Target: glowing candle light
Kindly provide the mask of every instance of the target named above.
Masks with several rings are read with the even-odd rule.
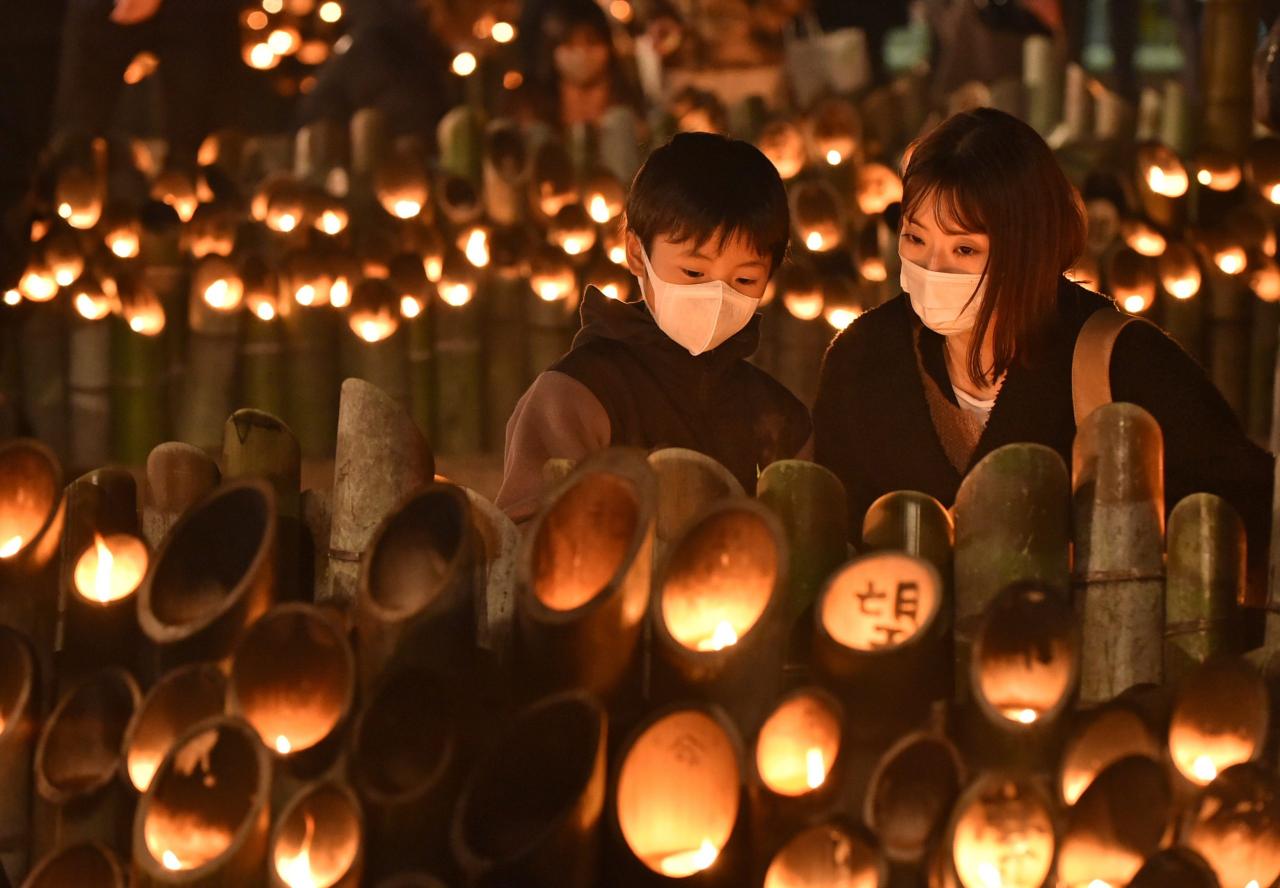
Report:
[[[840,151],[835,149],[831,149],[826,154],[826,160],[829,165],[836,166],[843,162],[843,157]]]
[[[77,312],[87,320],[100,320],[106,317],[111,312],[111,301],[103,292],[84,289],[75,294],[73,302]]]
[[[472,290],[467,284],[460,282],[447,283],[441,282],[439,289],[439,293],[443,301],[447,304],[454,307],[463,307],[470,302],[472,295]]]
[[[74,582],[77,592],[85,599],[104,604],[126,598],[136,590],[146,573],[148,558],[145,544],[137,538],[127,534],[114,534],[104,538],[95,532],[93,545],[86,549],[77,561],[74,572]]]
[[[288,738],[283,735],[278,735],[275,740],[274,745],[277,752],[283,755],[289,754],[292,750],[292,746]]]
[[[1214,263],[1225,273],[1235,275],[1243,271],[1247,264],[1247,258],[1244,249],[1238,246],[1232,245],[1214,253]]]
[[[588,207],[588,211],[593,220],[600,224],[608,222],[611,217],[608,205],[603,195],[599,194],[595,194],[591,196]]]
[[[494,24],[491,31],[491,36],[494,41],[501,44],[505,44],[511,42],[514,38],[516,34],[516,30],[512,24],[504,21],[499,21]]]
[[[423,302],[416,297],[411,295],[402,295],[400,299],[400,311],[402,316],[408,319],[416,318],[420,315],[423,309]]]
[[[476,57],[470,52],[465,51],[456,55],[453,60],[451,66],[452,71],[457,75],[463,77],[469,76],[475,72],[478,63]]]
[[[314,875],[310,857],[310,849],[313,841],[315,825],[313,817],[308,812],[305,816],[305,830],[303,842],[298,852],[294,855],[282,855],[277,857],[276,862],[277,874],[292,888],[318,888],[319,883]]]
[[[806,783],[810,789],[816,789],[824,783],[826,778],[826,767],[822,750],[815,747],[809,749],[806,754]]]
[[[738,637],[731,623],[727,620],[722,620],[716,626],[712,633],[705,638],[698,641],[696,647],[700,651],[720,651],[737,643]]]
[[[52,300],[58,291],[58,286],[51,272],[45,267],[29,267],[24,273],[19,282],[19,290],[30,301],[41,303]]]
[[[1036,711],[1032,709],[1023,707],[1012,707],[1000,710],[1003,716],[1013,721],[1026,725],[1032,724],[1038,719],[1038,715]]]
[[[351,301],[351,287],[349,282],[345,276],[337,276],[330,285],[329,294],[329,300],[331,305],[338,308],[343,308],[349,305]]]
[[[490,255],[487,232],[482,227],[475,227],[466,235],[464,253],[468,261],[476,268],[482,268],[488,265],[490,260]]]
[[[348,226],[348,216],[344,210],[331,208],[323,211],[317,219],[316,224],[317,229],[331,236],[339,234]]]
[[[162,855],[162,862],[165,868],[171,870],[175,871],[187,868],[185,865],[172,850],[165,850]]]
[[[19,535],[15,535],[0,544],[0,558],[10,558],[17,554],[22,548],[25,542],[23,537]]]
[[[6,305],[13,306],[20,304],[22,297],[21,293],[16,289],[7,289],[4,294],[4,302]]]
[[[704,839],[700,846],[696,848],[667,855],[661,858],[658,864],[658,869],[665,875],[677,878],[687,877],[710,868],[716,861],[719,852],[709,839]]]
[[[322,21],[332,24],[337,22],[342,18],[343,12],[342,6],[334,0],[329,0],[319,7],[318,14]]]
[[[825,241],[821,232],[815,231],[811,231],[806,234],[805,240],[806,248],[812,251],[821,251],[825,245]]]

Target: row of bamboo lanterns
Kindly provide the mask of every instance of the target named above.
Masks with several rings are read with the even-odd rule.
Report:
[[[879,886],[907,877],[967,888],[1028,885],[1271,884],[1280,874],[1270,646],[1242,658],[1233,615],[1245,605],[1243,528],[1226,503],[1202,493],[1177,504],[1164,531],[1159,428],[1135,406],[1109,404],[1082,425],[1072,472],[1047,448],[1017,444],[991,453],[964,482],[952,513],[922,494],[892,493],[874,504],[862,524],[866,552],[849,561],[843,491],[826,469],[793,460],[767,467],[751,500],[723,467],[691,451],[607,451],[577,466],[549,465],[554,487],[524,538],[482,496],[436,477],[428,444],[391,398],[362,381],[345,383],[334,490],[300,492],[297,441],[275,417],[244,410],[228,420],[221,467],[189,445],[163,444],[149,462],[145,497],[128,471],[102,468],[66,486],[47,449],[21,440],[0,447],[0,537],[17,541],[4,559],[0,763],[13,792],[0,821],[38,859],[30,885],[58,884],[72,870],[87,884],[117,885],[128,868],[142,884],[344,885],[430,871],[449,884]],[[25,782],[33,773],[37,816],[27,828]],[[13,874],[26,871],[21,851],[2,859]]]

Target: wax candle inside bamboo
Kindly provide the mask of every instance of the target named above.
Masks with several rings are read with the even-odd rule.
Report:
[[[774,856],[765,876],[764,888],[876,888],[883,883],[878,857],[873,847],[866,839],[842,826],[823,824],[806,829],[794,837]]]
[[[1251,667],[1233,657],[1208,661],[1187,679],[1179,689],[1169,727],[1168,745],[1170,757],[1177,769],[1185,778],[1198,785],[1207,785],[1228,767],[1254,758],[1260,750],[1267,732],[1269,703],[1265,684]]]
[[[974,645],[971,674],[976,697],[987,712],[1008,725],[1030,726],[1063,708],[1078,681],[1079,651],[1077,630],[1071,610],[1053,595],[1032,587],[1011,589],[994,602],[985,618]]]
[[[964,888],[1041,888],[1050,872],[1055,852],[1054,827],[1047,804],[1030,785],[1011,779],[990,775],[977,780],[959,801],[953,819],[951,852],[956,874]]]
[[[1096,710],[1068,740],[1063,753],[1059,777],[1059,792],[1066,805],[1073,805],[1102,771],[1109,765],[1127,756],[1142,755],[1158,759],[1162,752],[1161,745],[1138,714],[1125,706],[1117,704]]]
[[[787,180],[794,178],[805,166],[807,154],[804,135],[793,120],[782,119],[766,124],[758,139],[758,147],[774,165],[782,179]]]
[[[112,534],[104,537],[95,532],[93,544],[85,550],[77,561],[74,571],[74,586],[77,594],[88,601],[105,604],[123,599],[134,593],[145,575],[148,563],[148,554],[145,542],[129,534]]]
[[[802,691],[785,700],[769,717],[761,729],[756,744],[756,765],[762,781],[772,791],[785,796],[800,796],[821,788],[826,783],[840,748],[841,730],[839,715],[825,695],[815,691]]]
[[[358,801],[350,791],[335,783],[318,783],[304,789],[286,808],[274,834],[269,858],[280,880],[289,888],[329,888],[352,873],[360,858],[362,830]]]

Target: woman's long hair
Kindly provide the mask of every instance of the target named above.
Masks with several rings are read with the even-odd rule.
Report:
[[[968,372],[975,383],[996,379],[1015,363],[1026,365],[1035,361],[1055,323],[1059,279],[1077,260],[1085,244],[1085,212],[1078,192],[1063,173],[1047,144],[1029,125],[1011,115],[986,107],[954,115],[911,145],[904,158],[902,218],[915,215],[926,198],[933,197],[937,224],[988,235],[990,248],[984,274],[987,292],[977,315],[968,357]],[[982,344],[991,329],[994,359],[990,374],[981,365]]]

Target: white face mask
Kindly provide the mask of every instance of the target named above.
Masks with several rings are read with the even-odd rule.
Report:
[[[641,252],[651,289],[651,298],[646,303],[658,326],[668,337],[696,356],[715,348],[744,328],[754,315],[758,301],[717,279],[690,284],[674,284],[660,279],[654,271],[646,252],[642,247]],[[643,293],[643,281],[637,276]]]
[[[940,272],[931,271],[901,257],[900,285],[910,298],[912,308],[924,324],[935,332],[945,336],[968,332],[974,325],[987,288],[983,275]]]

